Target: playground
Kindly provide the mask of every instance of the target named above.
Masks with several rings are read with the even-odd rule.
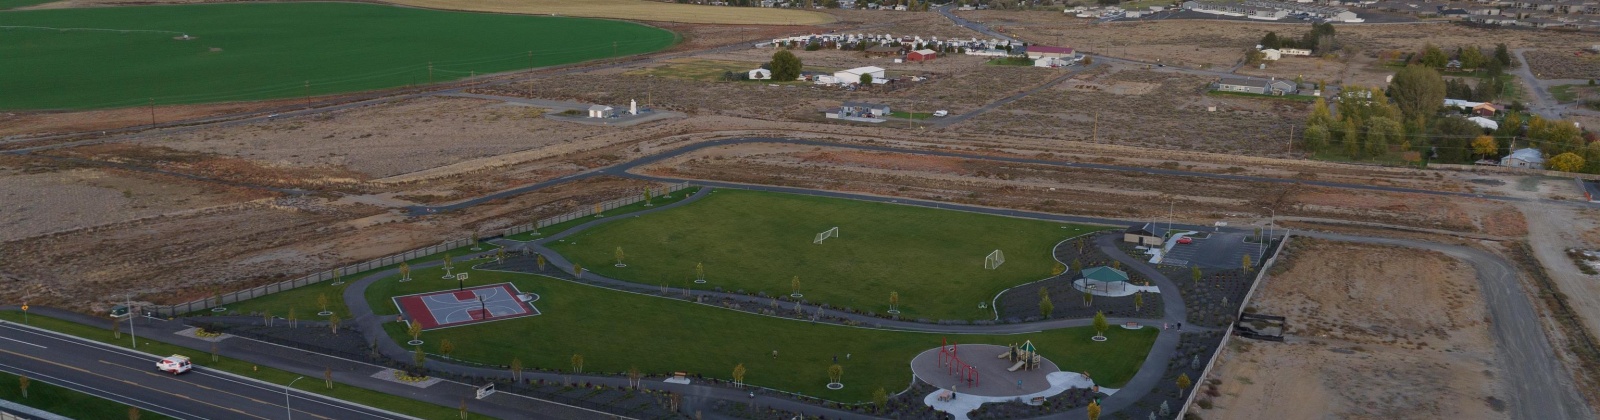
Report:
[[[428,330],[529,316],[540,315],[539,311],[532,305],[533,297],[522,295],[511,282],[457,290],[443,291],[394,297],[393,301],[407,319],[421,324],[424,331]]]
[[[989,344],[970,344],[946,343],[938,348],[930,349],[919,354],[911,362],[914,375],[924,382],[944,390],[955,390],[957,394],[990,397],[1014,397],[1033,394],[1049,390],[1053,387],[1046,376],[1060,370],[1055,363],[1040,356],[1032,341],[1005,346]]]

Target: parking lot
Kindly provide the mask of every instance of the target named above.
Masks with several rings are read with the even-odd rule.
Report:
[[[1244,242],[1246,238],[1252,235],[1245,233],[1202,233],[1191,237],[1192,243],[1174,245],[1164,260],[1164,264],[1196,266],[1204,268],[1237,268],[1241,266],[1243,256],[1250,255],[1253,263],[1257,263],[1262,249],[1260,244]]]

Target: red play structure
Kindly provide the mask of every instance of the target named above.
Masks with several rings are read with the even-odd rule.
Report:
[[[976,368],[962,361],[957,354],[957,343],[951,343],[942,337],[939,358],[940,365],[946,367],[949,374],[958,376],[958,381],[966,382],[971,387],[975,387],[979,386],[979,373]]]

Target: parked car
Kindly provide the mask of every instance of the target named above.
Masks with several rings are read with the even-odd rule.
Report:
[[[1179,244],[1190,244],[1193,242],[1192,238],[1188,237],[1182,237],[1177,240],[1178,245]]]

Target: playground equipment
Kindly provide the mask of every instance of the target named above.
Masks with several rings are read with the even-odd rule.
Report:
[[[1020,346],[1014,343],[1010,345],[1007,352],[999,354],[998,358],[1004,358],[1016,363],[1007,370],[1014,372],[1019,369],[1028,370],[1034,370],[1039,368],[1041,359],[1032,343],[1029,339]]]
[[[957,351],[957,343],[951,343],[942,338],[939,354],[939,359],[940,365],[947,368],[948,374],[953,375],[958,377],[958,381],[966,382],[969,387],[980,387],[979,374],[976,368],[960,360]]]

